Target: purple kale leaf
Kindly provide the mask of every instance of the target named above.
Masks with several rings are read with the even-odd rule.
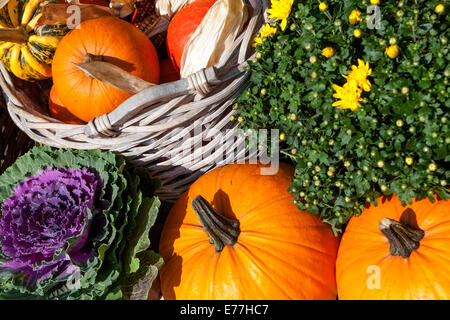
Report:
[[[0,269],[22,273],[33,282],[45,280],[50,277],[55,278],[63,278],[68,276],[78,268],[74,265],[85,263],[94,254],[89,242],[89,232],[95,213],[96,201],[101,190],[101,181],[99,177],[85,170],[55,169],[48,167],[46,170],[39,172],[37,176],[30,177],[16,187],[12,196],[4,201],[0,218],[0,241],[1,251],[6,258],[0,265]]]

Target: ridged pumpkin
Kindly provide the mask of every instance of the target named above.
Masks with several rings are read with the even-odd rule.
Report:
[[[418,201],[414,200],[412,204],[403,207],[397,197],[393,195],[392,199],[382,198],[377,199],[378,206],[372,205],[359,216],[351,219],[343,235],[339,249],[336,268],[337,272],[338,295],[339,299],[401,300],[406,299],[450,299],[450,201],[439,200],[434,203],[427,199]]]
[[[83,21],[78,28],[71,31],[62,39],[56,51],[52,65],[53,81],[60,100],[69,111],[77,117],[87,122],[95,117],[112,111],[132,94],[122,91],[94,78],[89,77],[74,64],[84,62],[87,57],[93,57],[121,68],[128,73],[154,84],[158,84],[160,75],[158,56],[154,47],[144,33],[130,23],[115,17],[102,17],[94,19]]]
[[[65,24],[36,26],[41,14],[40,4],[57,3],[57,1],[33,0],[9,0],[8,4],[3,7],[0,11],[0,58],[7,69],[20,79],[26,80],[45,79],[51,77],[51,64],[55,50],[60,40],[69,30]]]
[[[330,226],[320,221],[317,217],[298,210],[288,189],[293,177],[293,168],[282,163],[276,175],[261,175],[261,165],[241,164],[234,164],[213,170],[199,178],[176,203],[169,214],[163,229],[159,248],[165,264],[160,273],[161,288],[164,299],[191,299],[196,300],[213,299],[336,299],[335,266],[339,238],[334,236]]]

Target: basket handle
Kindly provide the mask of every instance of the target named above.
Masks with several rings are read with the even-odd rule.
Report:
[[[186,78],[176,81],[155,86],[145,89],[127,99],[111,112],[108,114],[104,114],[93,119],[89,123],[84,126],[84,131],[86,135],[90,137],[99,136],[105,136],[112,137],[118,134],[117,128],[122,124],[139,114],[142,110],[150,105],[163,101],[167,101],[182,95],[196,92],[202,96],[207,95],[215,85],[221,83],[223,79],[219,79],[218,70],[213,66],[199,71],[190,75]]]

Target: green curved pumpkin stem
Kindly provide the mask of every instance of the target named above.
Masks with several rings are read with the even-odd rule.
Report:
[[[0,31],[0,41],[9,42],[15,43],[20,45],[24,45],[27,43],[28,39],[28,35],[24,28],[22,27],[18,27],[16,28],[1,28]]]
[[[379,229],[387,238],[389,242],[390,246],[390,254],[393,256],[400,256],[404,258],[408,258],[411,254],[413,250],[417,250],[420,245],[420,240],[424,237],[425,233],[423,230],[414,228],[408,225],[389,218],[384,218],[379,224]]]
[[[205,200],[202,196],[197,196],[191,203],[193,208],[206,232],[210,238],[210,243],[215,245],[215,252],[221,252],[226,245],[231,247],[236,243],[240,233],[240,221],[227,218],[222,214],[216,211],[209,202]]]

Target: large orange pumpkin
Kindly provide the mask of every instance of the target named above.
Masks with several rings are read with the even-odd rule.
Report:
[[[276,175],[261,175],[261,165],[235,164],[213,170],[199,178],[177,202],[172,209],[164,226],[160,243],[160,253],[166,262],[160,274],[162,295],[166,299],[336,299],[335,264],[339,238],[334,236],[330,226],[322,222],[315,216],[300,211],[292,201],[293,197],[287,190],[293,178],[293,168],[282,163]]]
[[[94,78],[89,77],[74,64],[81,63],[88,57],[92,56],[120,67],[128,73],[141,78],[146,81],[157,84],[159,83],[159,63],[156,51],[151,42],[142,31],[125,21],[114,17],[102,17],[96,19],[88,20],[81,23],[78,28],[73,30],[62,39],[55,53],[52,67],[53,81],[59,97],[66,108],[77,117],[85,121],[89,121],[95,117],[112,111],[132,94],[117,89]]]
[[[439,200],[434,203],[427,199],[419,201],[414,200],[412,205],[402,206],[398,198],[393,195],[392,199],[382,198],[378,199],[378,206],[371,206],[360,215],[351,219],[343,235],[338,254],[337,263],[337,273],[338,295],[339,299],[381,299],[385,300],[390,299],[400,300],[405,299],[450,299],[450,201]]]
[[[170,22],[167,32],[167,44],[168,54],[174,66],[178,70],[180,70],[181,64],[181,60],[184,48],[187,43],[200,24],[210,8],[217,0],[197,0],[177,12]]]

